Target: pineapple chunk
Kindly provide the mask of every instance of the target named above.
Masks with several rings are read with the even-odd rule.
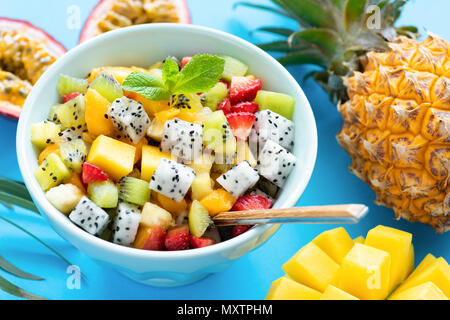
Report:
[[[340,264],[345,256],[350,250],[353,247],[354,243],[344,228],[340,227],[324,232],[318,236],[312,241],[326,253],[336,262]]]
[[[411,233],[388,227],[379,225],[368,232],[365,242],[366,245],[388,252],[391,256],[390,290],[394,288],[397,284],[405,279],[409,270],[409,259],[412,237]]]
[[[102,135],[96,138],[91,147],[87,161],[99,167],[115,180],[118,180],[132,172],[134,164],[136,149],[135,147],[106,136]]]
[[[247,142],[242,140],[238,140],[237,143],[237,148],[236,153],[237,151],[236,160],[236,164],[238,164],[245,160],[249,163],[251,167],[256,167],[257,165],[257,161],[254,156]]]
[[[85,99],[86,99],[85,119],[87,126],[88,132],[95,137],[101,135],[111,136],[115,131],[112,121],[105,116],[111,103],[94,89],[88,89]]]
[[[383,299],[389,294],[389,289],[391,258],[388,252],[361,244],[355,244],[343,260],[338,275],[335,280],[336,286],[342,290],[361,299],[368,300],[376,300]]]
[[[398,293],[394,293],[388,300],[450,300],[432,281],[428,281],[424,283],[410,288]]]
[[[47,193],[46,191],[46,197],[51,204],[57,209],[61,212],[67,215],[74,209],[80,200],[85,194],[76,186],[72,184],[66,184],[51,188]]]
[[[360,236],[358,237],[354,239],[353,238],[354,243],[357,243],[364,244],[365,240],[366,239],[362,236]]]
[[[395,294],[399,293],[408,289],[424,283],[430,281],[434,283],[447,297],[450,297],[450,267],[446,261],[441,257],[437,259],[430,255],[428,255],[417,268],[394,293]]]
[[[157,225],[161,227],[162,229],[166,230],[175,224],[171,214],[169,212],[158,206],[149,202],[144,205],[141,215],[142,214],[140,225],[144,227],[149,227]]]
[[[158,147],[145,145],[146,146],[142,146],[142,150],[141,173],[141,179],[149,182],[159,164],[161,159],[164,158],[170,159],[176,161],[176,157],[172,157],[171,153],[162,152]]]
[[[213,190],[210,176],[208,172],[200,172],[202,173],[197,173],[195,178],[191,186],[191,198],[194,200],[199,200],[203,198],[209,194],[213,192]]]
[[[273,281],[265,300],[319,300],[321,293],[315,290],[301,284],[285,276]]]
[[[328,285],[324,291],[320,298],[320,300],[359,300],[359,299],[338,288],[337,288],[332,285]]]
[[[210,172],[214,162],[215,158],[215,157],[211,152],[207,152],[205,149],[201,156],[193,161],[187,165],[193,169],[197,175],[198,173],[205,172],[209,173]]]
[[[291,277],[298,282],[318,291],[323,292],[326,287],[335,277],[339,269],[339,265],[332,259],[321,249],[315,244],[311,242],[298,251],[288,262],[283,265],[282,269]]]

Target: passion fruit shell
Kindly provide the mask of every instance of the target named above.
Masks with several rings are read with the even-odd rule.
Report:
[[[91,12],[83,28],[79,40],[79,44],[91,38],[103,33],[120,28],[140,24],[164,22],[191,24],[191,20],[189,10],[185,0],[101,0]]]
[[[17,20],[6,18],[0,18],[0,114],[14,118],[18,118],[23,104],[33,85],[46,70],[53,63],[66,52],[65,47],[43,30],[25,21]]]

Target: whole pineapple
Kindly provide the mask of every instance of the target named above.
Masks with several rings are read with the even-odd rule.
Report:
[[[450,43],[432,34],[423,43],[416,40],[417,29],[413,27],[394,28],[394,24],[407,0],[271,0],[282,8],[274,11],[298,20],[301,30],[297,32],[283,28],[263,28],[263,30],[286,36],[287,40],[260,45],[263,49],[288,53],[279,61],[285,64],[315,64],[323,68],[313,75],[337,105],[345,123],[337,137],[340,144],[352,157],[351,171],[370,185],[377,195],[377,202],[393,209],[398,217],[431,225],[440,233],[449,231],[450,224]],[[249,7],[255,4],[243,3]]]

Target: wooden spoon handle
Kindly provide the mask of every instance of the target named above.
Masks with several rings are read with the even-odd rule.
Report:
[[[245,211],[235,211],[219,213],[213,219],[216,225],[254,224],[279,223],[357,223],[367,214],[368,210],[367,206],[360,204],[347,204],[343,205],[314,206],[308,207],[298,207],[282,209],[272,209]]]

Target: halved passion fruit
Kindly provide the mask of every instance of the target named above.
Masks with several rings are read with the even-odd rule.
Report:
[[[97,35],[120,28],[139,24],[168,22],[177,23],[191,23],[190,14],[185,0],[101,0],[92,11],[87,20],[80,35],[79,44]]]
[[[66,48],[44,31],[33,25],[28,22],[6,18],[0,18],[0,114],[15,118],[18,118],[24,102],[32,86],[52,63],[66,52]]]

